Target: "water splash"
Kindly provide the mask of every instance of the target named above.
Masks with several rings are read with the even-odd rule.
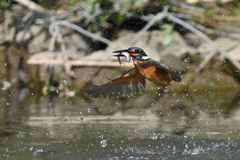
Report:
[[[31,147],[30,146],[29,151],[33,151],[33,148],[35,147]]]
[[[33,156],[37,156],[40,152],[41,153],[45,151],[43,149],[39,149],[35,148],[37,149],[33,152]]]
[[[106,147],[107,145],[107,141],[106,140],[102,140],[100,143],[102,147]]]
[[[154,140],[157,140],[158,138],[158,137],[157,133],[153,133],[153,137],[150,137]]]
[[[87,109],[87,112],[90,113],[91,111],[91,109]]]

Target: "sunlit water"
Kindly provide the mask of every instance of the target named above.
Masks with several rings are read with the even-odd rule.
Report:
[[[120,105],[104,105],[99,109],[105,113],[101,114],[80,97],[71,98],[61,97],[52,97],[38,96],[27,93],[24,102],[19,101],[18,91],[11,91],[10,94],[4,91],[0,100],[2,105],[0,113],[1,119],[1,125],[0,158],[11,159],[35,159],[39,160],[44,159],[111,159],[109,160],[126,159],[132,160],[139,159],[183,159],[187,160],[198,159],[239,159],[240,151],[239,143],[240,115],[240,110],[237,105],[229,110],[219,107],[213,109],[204,107],[186,108],[180,105],[169,107],[165,107],[161,104],[169,104],[173,101],[172,96],[160,98],[157,102],[146,108],[127,108]]]

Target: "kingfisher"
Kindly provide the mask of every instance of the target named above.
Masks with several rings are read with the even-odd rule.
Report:
[[[165,91],[168,84],[172,81],[180,82],[182,78],[181,73],[174,70],[170,68],[165,64],[161,62],[153,60],[153,59],[148,57],[144,50],[138,47],[133,47],[123,50],[114,51],[113,53],[119,53],[113,56],[121,57],[125,56],[130,63],[130,57],[132,57],[133,63],[135,67],[129,70],[119,77],[112,80],[104,84],[100,85],[93,85],[92,81],[88,82],[84,89],[87,94],[93,97],[99,97],[104,98],[108,97],[111,98],[115,98],[128,97],[136,94],[142,91],[146,87],[146,83],[145,78],[161,86]],[[120,65],[121,63],[119,58]]]

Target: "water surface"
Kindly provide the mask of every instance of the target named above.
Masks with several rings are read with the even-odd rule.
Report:
[[[191,108],[184,105],[184,95],[179,95],[182,101],[177,101],[176,95],[164,95],[149,106],[125,107],[118,104],[114,105],[105,103],[99,106],[102,113],[92,107],[85,100],[80,97],[70,98],[56,96],[52,97],[35,95],[26,90],[24,101],[21,101],[18,89],[10,92],[2,91],[0,117],[1,115],[0,146],[0,157],[8,159],[82,159],[164,159],[237,159],[240,151],[239,143],[240,131],[240,127],[239,122],[240,118],[240,110],[238,106],[238,98],[232,98],[235,100],[234,107],[229,109],[222,106],[217,106],[213,108],[197,106]],[[193,101],[189,99],[189,104]]]

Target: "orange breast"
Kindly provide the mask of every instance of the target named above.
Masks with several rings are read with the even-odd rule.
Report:
[[[171,80],[171,78],[167,72],[163,69],[155,67],[141,68],[141,63],[145,63],[147,62],[142,62],[138,61],[138,63],[135,63],[135,66],[140,74],[145,78],[160,85],[168,85]]]

